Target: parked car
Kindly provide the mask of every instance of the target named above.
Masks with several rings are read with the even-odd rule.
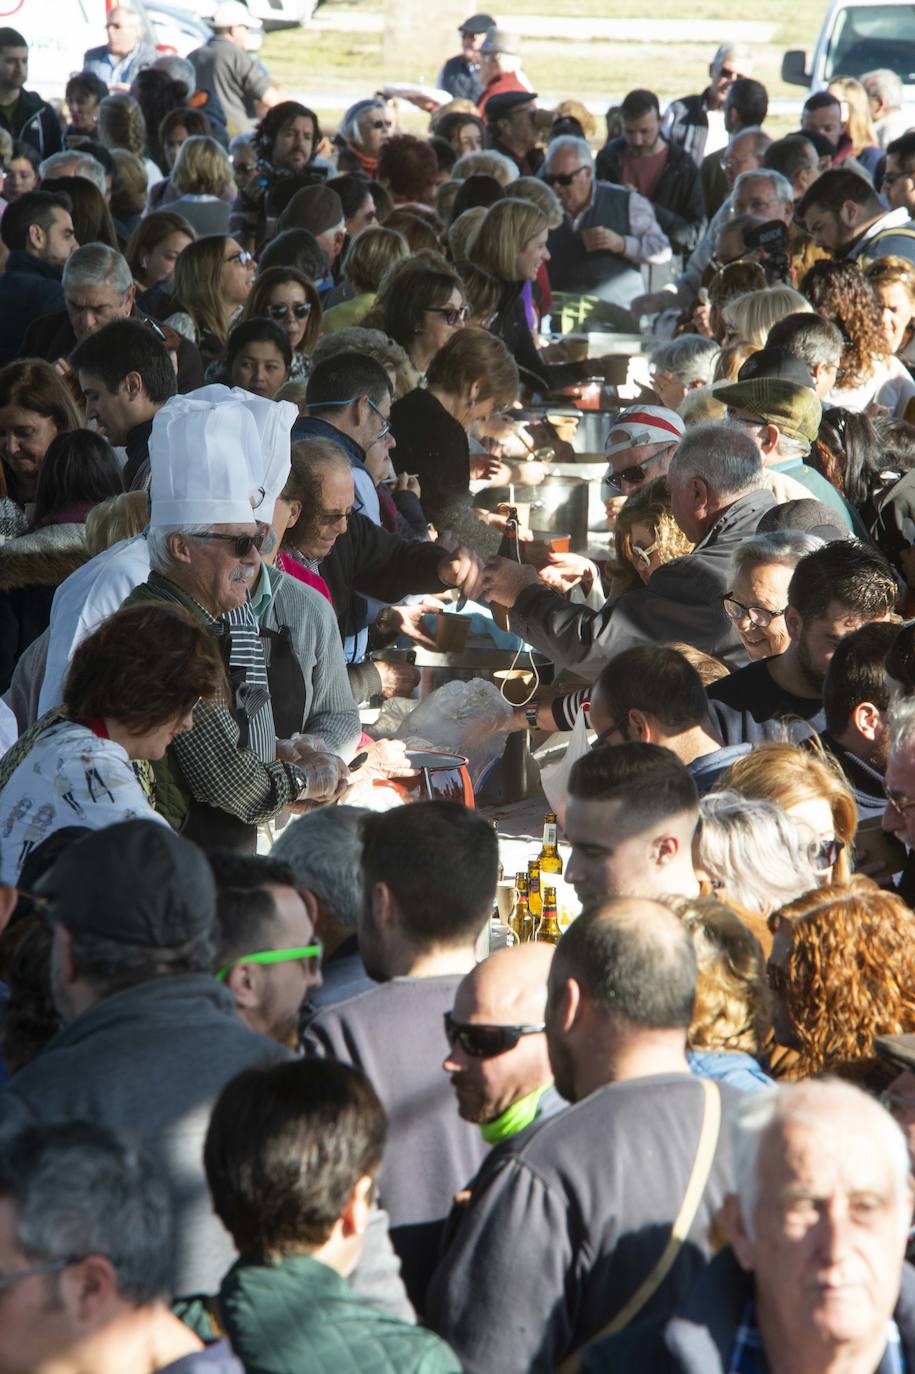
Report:
[[[790,50],[784,54],[781,72],[783,81],[817,90],[826,87],[833,78],[840,75],[860,78],[864,73],[879,68],[889,68],[898,74],[904,85],[904,105],[915,107],[915,3],[904,0],[833,0],[826,14],[809,66],[804,50]]]

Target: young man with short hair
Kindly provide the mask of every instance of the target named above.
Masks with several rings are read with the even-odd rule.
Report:
[[[22,140],[32,145],[43,158],[61,150],[62,135],[60,122],[54,108],[36,92],[24,89],[28,74],[29,51],[27,41],[20,32],[10,27],[0,27],[0,128],[6,129],[15,140]]]
[[[886,805],[884,781],[889,750],[886,716],[891,694],[884,660],[901,629],[899,624],[880,621],[864,625],[845,637],[837,647],[828,667],[823,687],[823,699],[826,731],[822,735],[823,743],[838,762],[854,795],[860,821],[882,816]]]
[[[29,321],[61,309],[64,303],[62,280],[63,268],[71,254],[79,247],[72,222],[72,204],[68,195],[37,190],[20,196],[6,207],[0,226],[0,236],[9,253],[5,268],[0,278],[0,367],[11,361],[18,355]]]
[[[176,394],[177,379],[170,355],[151,327],[137,318],[113,321],[81,339],[70,357],[70,364],[77,376],[85,399],[87,420],[95,420],[100,430],[113,446],[126,448],[127,460],[123,475],[127,490],[142,490],[149,485],[149,441],[154,417],[169,398]]]
[[[915,233],[906,232],[911,213],[903,203],[888,212],[870,182],[852,170],[834,167],[818,177],[797,203],[795,209],[796,220],[805,227],[817,246],[837,259],[850,260],[894,254],[915,262]]]

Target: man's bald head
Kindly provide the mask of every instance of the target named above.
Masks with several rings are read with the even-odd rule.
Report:
[[[546,1000],[548,975],[553,956],[553,946],[537,941],[498,950],[480,963],[464,977],[455,995],[454,1013],[458,1020],[493,1025],[542,1023]]]
[[[569,927],[558,946],[550,976],[550,992],[573,978],[598,1013],[637,1029],[660,1030],[689,1029],[696,988],[696,964],[693,945],[682,923],[667,907],[651,899],[623,897],[607,901],[583,914]]]
[[[554,947],[540,943],[527,943],[496,951],[465,976],[457,990],[452,1011],[452,1020],[462,1026],[538,1027],[544,1023],[548,976]],[[457,1038],[442,1066],[450,1076],[462,1118],[479,1123],[491,1123],[524,1098],[549,1084],[552,1078],[544,1033],[538,1032],[520,1035],[515,1045],[504,1053],[483,1058],[469,1054]]]

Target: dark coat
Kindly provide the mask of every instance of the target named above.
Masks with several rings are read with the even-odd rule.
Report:
[[[617,653],[634,645],[684,641],[725,660],[732,668],[747,662],[735,629],[722,610],[720,598],[729,588],[733,573],[733,557],[738,545],[755,532],[761,515],[774,504],[771,493],[763,488],[740,497],[724,510],[703,540],[689,554],[659,568],[647,583],[596,611],[573,603],[539,583],[523,589],[510,613],[511,629],[563,667],[571,668],[591,682]]]
[[[23,535],[0,546],[0,692],[8,689],[15,666],[25,649],[48,627],[53,597],[58,586],[90,557],[83,536],[83,524],[62,524],[49,526]]]
[[[43,159],[62,149],[62,134],[59,120],[51,105],[36,92],[23,89],[16,107],[10,119],[0,110],[0,126],[10,132],[14,140],[21,140],[33,146]]]
[[[0,367],[19,356],[24,335],[30,322],[50,313],[61,310],[64,305],[61,269],[36,257],[26,251],[17,249],[10,252],[5,269],[0,277]]]
[[[66,310],[33,320],[25,332],[19,356],[41,358],[51,362],[70,355],[76,344],[76,338]],[[178,392],[184,394],[204,385],[203,366],[198,348],[188,339],[179,336],[177,356],[178,362]],[[131,317],[144,320],[143,314],[135,309]]]
[[[669,1320],[637,1324],[595,1343],[584,1351],[580,1367],[581,1374],[682,1374],[727,1374],[742,1312],[753,1293],[752,1276],[740,1269],[730,1247],[715,1257],[700,1278],[694,1289]],[[899,1299],[893,1315],[899,1329],[907,1369],[915,1369],[915,1269],[904,1263]]]
[[[689,155],[670,143],[668,159],[655,188],[651,201],[658,223],[669,239],[674,253],[687,255],[697,246],[706,225],[706,214],[699,170]],[[606,143],[597,155],[595,171],[597,179],[623,185],[622,161],[626,146],[625,138],[620,137]]]
[[[321,561],[320,573],[329,587],[342,641],[365,621],[361,600],[362,596],[393,603],[412,593],[437,592],[445,589],[437,569],[446,552],[440,546],[417,541],[407,541],[381,528],[364,516],[356,513],[350,519],[347,531],[339,536],[330,554]]]

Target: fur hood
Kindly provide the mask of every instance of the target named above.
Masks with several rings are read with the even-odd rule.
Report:
[[[85,543],[85,525],[75,523],[46,526],[0,544],[0,590],[8,591],[36,586],[57,587],[73,572],[89,560],[90,555]]]

